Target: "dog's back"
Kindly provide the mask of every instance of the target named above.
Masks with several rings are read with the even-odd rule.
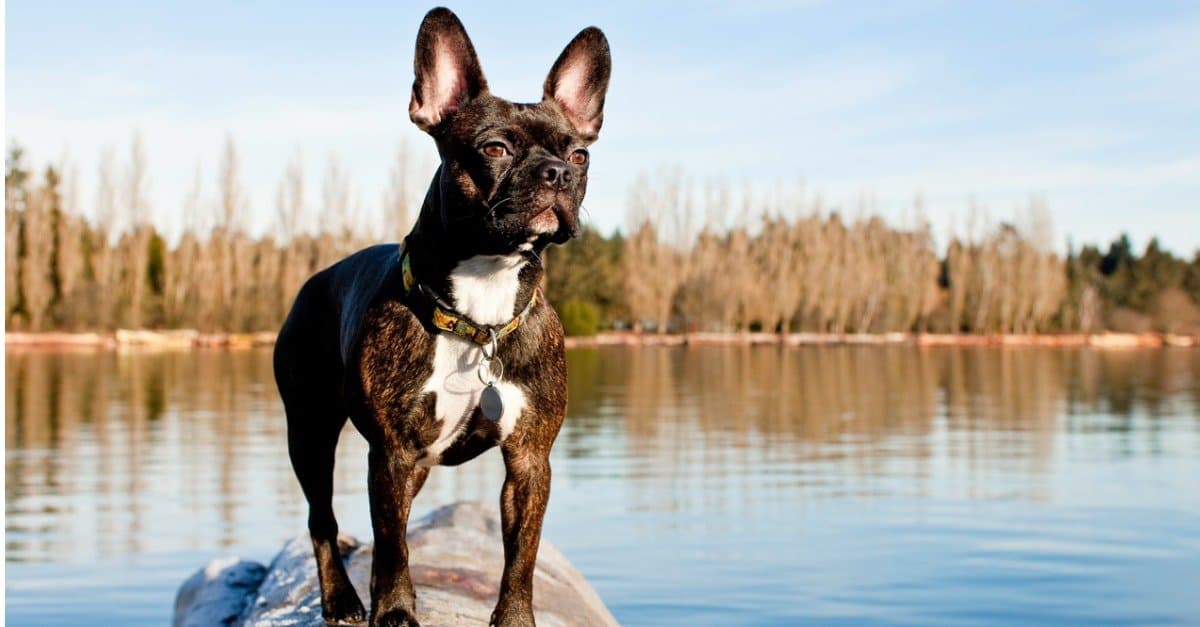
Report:
[[[329,381],[334,367],[340,375],[332,378],[342,382],[341,372],[352,361],[355,343],[361,332],[362,319],[366,310],[378,297],[381,289],[398,268],[399,244],[386,244],[369,247],[345,258],[312,276],[300,289],[277,339],[274,358],[277,383],[281,388],[308,381],[305,375],[314,369],[321,369],[316,373],[321,381]]]

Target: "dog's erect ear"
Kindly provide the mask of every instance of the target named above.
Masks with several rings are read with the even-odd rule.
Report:
[[[566,47],[550,71],[544,86],[544,101],[555,101],[575,128],[577,132],[589,139],[595,139],[601,127],[603,116],[603,108],[611,70],[611,62],[608,42],[602,31],[594,27],[589,27],[580,32]]]
[[[414,65],[415,78],[409,112],[411,120],[424,131],[430,132],[465,103],[486,90],[487,86],[475,51],[463,26],[455,14],[448,9],[439,7],[428,12],[421,24],[417,38]]]

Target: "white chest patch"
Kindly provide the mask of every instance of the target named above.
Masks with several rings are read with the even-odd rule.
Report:
[[[480,395],[485,386],[478,374],[483,352],[477,344],[448,333],[441,333],[435,340],[433,371],[422,390],[436,393],[436,414],[442,424],[438,439],[427,448],[418,464],[433,465],[439,462],[441,455],[462,433],[471,415],[479,405]],[[521,256],[479,256],[460,262],[450,277],[456,309],[478,323],[492,325],[505,323],[513,317],[519,283],[517,277],[525,261]],[[501,378],[494,383],[502,398],[503,412],[498,422],[502,441],[511,434],[525,405],[525,394],[518,386]]]
[[[513,317],[519,285],[518,276],[526,261],[524,257],[518,254],[501,256],[476,256],[460,262],[451,273],[450,280],[456,309],[480,324],[495,325],[506,323]]]

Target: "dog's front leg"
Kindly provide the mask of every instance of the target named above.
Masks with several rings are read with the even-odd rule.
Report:
[[[369,491],[375,544],[371,580],[371,602],[370,623],[372,627],[395,626],[417,627],[414,590],[409,571],[406,532],[411,503],[428,475],[428,469],[415,466],[415,455],[403,455],[393,448],[372,444],[369,455]]]
[[[548,454],[550,450],[529,450],[511,443],[502,449],[507,472],[501,495],[502,530],[505,561],[498,603],[490,623],[499,627],[533,626],[532,590],[533,578],[544,515],[550,491],[551,471]]]

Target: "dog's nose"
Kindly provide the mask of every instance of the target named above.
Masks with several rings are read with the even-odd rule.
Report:
[[[539,167],[539,176],[546,185],[560,189],[566,189],[572,182],[573,177],[569,167],[566,163],[559,160],[548,160]]]

